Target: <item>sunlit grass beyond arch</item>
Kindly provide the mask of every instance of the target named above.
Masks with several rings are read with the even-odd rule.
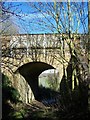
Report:
[[[58,90],[59,85],[59,81],[58,80],[59,74],[58,70],[54,69],[48,69],[50,70],[46,70],[39,75],[39,86],[42,87],[49,88],[55,90],[55,91]]]

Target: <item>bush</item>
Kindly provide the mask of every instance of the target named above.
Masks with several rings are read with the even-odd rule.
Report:
[[[14,103],[17,103],[19,101],[20,95],[17,89],[14,88],[11,84],[11,82],[8,77],[2,74],[2,101],[5,102],[8,100],[9,100]]]

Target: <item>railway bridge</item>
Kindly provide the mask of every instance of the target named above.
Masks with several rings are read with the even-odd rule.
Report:
[[[18,34],[16,35],[5,35],[1,36],[2,42],[2,58],[1,69],[2,73],[3,73],[8,76],[11,81],[12,81],[12,85],[16,87],[19,91],[21,96],[21,98],[24,102],[29,103],[32,99],[36,98],[37,100],[39,93],[39,89],[38,91],[39,85],[39,80],[38,82],[39,76],[43,71],[50,69],[54,69],[58,71],[59,79],[58,78],[59,84],[63,76],[63,66],[66,68],[70,59],[70,56],[68,42],[68,35],[62,34],[64,35],[58,34]],[[64,41],[67,39],[67,42]],[[81,40],[79,39],[78,39],[79,41]],[[79,36],[78,38],[80,38]]]

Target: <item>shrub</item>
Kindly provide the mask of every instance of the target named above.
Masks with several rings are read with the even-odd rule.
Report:
[[[17,89],[14,88],[11,84],[11,82],[7,76],[2,74],[2,101],[4,102],[8,100],[9,100],[14,103],[17,103],[19,101],[20,95]]]

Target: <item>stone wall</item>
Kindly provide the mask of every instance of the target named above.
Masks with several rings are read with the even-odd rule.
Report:
[[[39,34],[37,35],[22,35],[6,36],[2,36],[2,65],[1,69],[3,73],[4,73],[9,77],[12,82],[13,86],[17,88],[21,96],[22,97],[20,99],[24,102],[28,103],[34,99],[34,96],[32,92],[30,87],[24,78],[17,72],[16,71],[19,67],[29,62],[38,61],[40,61],[51,65],[59,71],[59,84],[63,76],[63,64],[64,62],[64,67],[67,67],[68,63],[70,59],[70,55],[68,45],[67,43],[70,41],[68,41],[68,37],[67,35],[53,34]],[[63,43],[63,39],[64,37],[67,38],[67,42]],[[65,56],[64,54],[65,59],[63,59],[63,50],[64,48]]]
[[[18,73],[17,72],[14,76],[13,83],[14,87],[17,88],[19,92],[21,97],[20,96],[20,100],[21,100],[26,103],[30,103],[34,98],[34,96],[32,92],[30,87],[25,79]]]

